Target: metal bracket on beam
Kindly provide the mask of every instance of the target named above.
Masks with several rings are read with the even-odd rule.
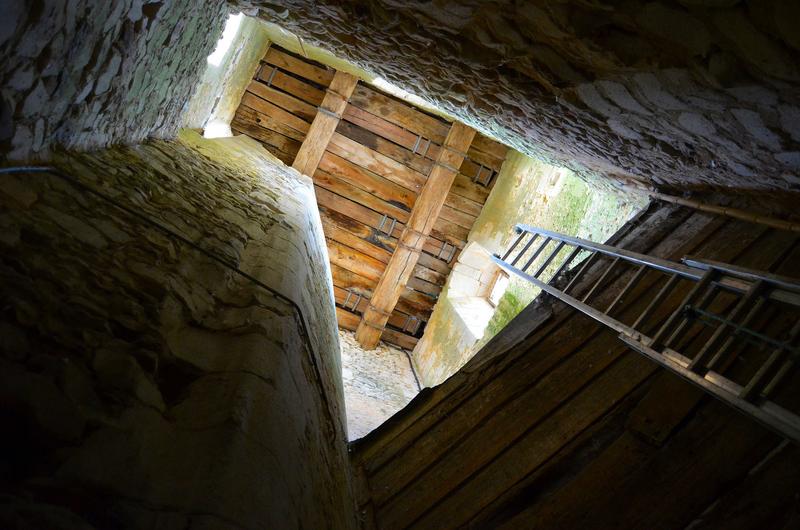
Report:
[[[477,172],[472,181],[484,186],[488,187],[495,173],[493,169],[489,167],[484,166],[483,164],[479,164],[479,167]],[[482,178],[482,174],[484,170],[487,170],[487,178]]]
[[[384,214],[378,227],[378,230],[390,236],[391,236],[397,224],[397,220],[389,217],[385,214]],[[388,229],[384,227],[388,224]],[[388,223],[389,219],[392,222]]]
[[[450,263],[453,258],[455,254],[456,247],[447,243],[448,242],[443,242],[442,246],[437,256],[438,259],[442,259],[448,263]]]
[[[271,86],[271,84],[278,69],[276,66],[273,66],[270,74],[268,78],[265,82],[267,86]]]
[[[354,312],[356,312],[359,305],[362,299],[362,295],[353,291],[349,287],[347,290],[347,295],[342,305],[346,309],[350,309]],[[350,302],[352,296],[354,299],[352,307],[347,307]]]
[[[408,315],[407,316],[402,328],[403,332],[410,333],[411,335],[415,335],[419,329],[422,320],[414,316]]]
[[[342,118],[342,116],[324,107],[320,106],[319,106],[317,110],[319,112],[334,118],[338,120]]]
[[[430,139],[427,139],[421,136],[423,135],[418,135],[414,146],[412,150],[413,154],[418,154],[424,158],[427,154],[432,143]],[[421,146],[424,140],[425,144],[424,148],[420,149]]]

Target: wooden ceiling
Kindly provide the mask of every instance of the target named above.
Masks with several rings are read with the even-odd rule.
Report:
[[[409,221],[415,202],[439,158],[451,124],[359,81],[340,116],[336,115],[338,123],[312,176],[330,257],[339,326],[351,330],[356,329]],[[447,194],[440,212],[425,240],[412,274],[388,318],[380,339],[403,348],[412,350],[422,334],[451,268],[490,192],[507,153],[507,147],[477,133]],[[328,109],[319,110],[336,71],[272,45],[263,59],[259,69],[244,95],[231,126],[234,132],[251,136],[287,165],[292,165],[318,113],[333,115]]]

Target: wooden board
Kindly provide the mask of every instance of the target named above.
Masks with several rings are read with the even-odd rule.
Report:
[[[322,103],[325,94],[324,90],[318,88],[309,83],[287,74],[278,69],[273,72],[274,67],[267,65],[262,65],[257,75],[257,79],[272,87],[287,93],[303,101],[316,107]]]
[[[313,178],[332,265],[338,272],[338,288],[355,288],[373,293],[380,273],[389,263],[410,220],[420,192],[429,178],[450,125],[443,120],[363,83],[352,87],[351,102],[336,108],[325,101],[327,87],[335,92],[337,73],[331,69],[273,45],[267,52],[255,77],[248,87],[232,124],[234,131],[253,137],[284,163],[292,164]],[[443,249],[455,247],[455,252],[446,251],[445,257],[456,259],[491,189],[471,181],[481,163],[495,171],[507,149],[476,134],[479,141],[464,151],[471,155],[455,164],[462,169],[449,192],[444,193],[444,203],[428,229],[429,235],[400,295],[398,304],[427,318],[451,270],[451,264],[439,258]],[[317,111],[321,105],[332,113]],[[350,279],[344,282],[345,270]]]
[[[442,151],[415,204],[406,227],[401,236],[400,241],[373,294],[371,305],[364,314],[355,337],[365,349],[372,349],[377,345],[388,316],[394,308],[404,287],[408,284],[418,260],[426,239],[436,223],[450,187],[456,176],[455,169],[464,158],[459,153],[467,150],[475,134],[475,130],[456,122],[449,130],[445,144],[451,149]]]
[[[267,63],[278,67],[288,72],[295,74],[300,77],[314,82],[324,87],[328,86],[334,78],[334,72],[332,69],[315,65],[307,60],[300,59],[276,48],[277,47],[271,46],[263,60]]]
[[[375,115],[382,116],[388,121],[400,126],[411,132],[432,140],[441,145],[448,133],[450,126],[447,122],[432,116],[392,97],[384,94],[373,88],[362,84],[356,89],[351,98],[352,105]]]
[[[257,81],[251,81],[247,88],[248,92],[272,103],[298,116],[304,120],[310,123],[313,119],[317,112],[317,107],[301,100],[291,95]]]
[[[409,351],[413,350],[417,343],[418,339],[395,330],[386,329],[384,340],[389,343]],[[353,331],[357,328],[358,323],[360,320],[360,316],[338,307],[336,309],[339,327]]]
[[[345,106],[358,81],[356,77],[344,72],[336,72],[314,119],[292,165],[296,169],[307,176],[313,176],[326,149],[334,134]]]

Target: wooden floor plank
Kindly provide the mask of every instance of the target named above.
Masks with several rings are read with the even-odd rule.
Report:
[[[397,436],[391,445],[385,447],[364,462],[365,469],[370,476],[385,466],[394,458],[404,459],[411,455],[418,459],[427,458],[432,461],[438,458],[467,430],[482,421],[492,410],[485,405],[492,402],[499,407],[507,399],[529,386],[539,374],[543,373],[559,360],[558,351],[570,351],[582,342],[581,333],[596,331],[598,327],[591,321],[578,319],[572,312],[565,312],[560,320],[553,323],[548,332],[536,335],[541,344],[535,342],[498,362],[495,367],[486,367],[475,375],[469,384],[463,383],[454,387],[439,402],[436,409],[428,409],[425,416]],[[632,229],[627,239],[634,250],[649,239],[658,241],[675,228],[671,219],[673,208],[663,208],[657,210],[648,223]],[[451,417],[458,412],[457,408],[473,412],[465,418],[466,422],[448,426]],[[671,255],[675,247],[662,246],[653,250],[657,254]],[[533,347],[548,354],[534,355],[525,354]],[[397,483],[392,489],[402,487],[403,483]],[[700,216],[703,221],[708,221],[708,216]],[[515,370],[507,371],[512,364]],[[653,226],[659,227],[655,232]]]
[[[271,46],[263,60],[270,64],[326,87],[331,83],[335,72],[331,68],[322,67],[312,64],[308,61],[300,59],[278,49],[274,46]]]
[[[433,160],[425,158],[398,144],[388,140],[373,132],[345,120],[341,120],[337,132],[371,149],[389,157],[414,170],[426,175],[429,174],[433,164]]]
[[[231,127],[239,132],[248,136],[264,144],[268,144],[294,157],[297,153],[300,147],[301,143],[295,139],[286,136],[276,131],[266,128],[255,122],[243,119],[243,114],[237,113],[231,123]]]
[[[338,195],[316,185],[315,187],[318,203],[324,207],[350,217],[359,222],[374,228],[378,228],[381,225],[382,215],[355,202]],[[424,250],[433,255],[437,255],[442,247],[442,240],[430,236],[426,241]],[[392,232],[391,237],[395,239],[400,236],[404,224],[398,222],[395,228]]]
[[[331,264],[332,273],[334,285],[346,289],[352,289],[357,292],[368,298],[372,297],[372,291],[377,282],[356,274],[335,264]],[[402,295],[397,307],[397,311],[414,316],[425,322],[429,320],[433,308],[434,302],[432,298],[421,293],[410,291]]]
[[[307,103],[317,107],[321,104],[324,98],[325,92],[295,77],[289,75],[278,69],[273,74],[273,67],[269,65],[263,64],[260,68],[256,78],[270,86],[294,96]]]
[[[242,105],[243,105],[271,118],[284,125],[290,127],[303,134],[307,134],[310,127],[310,123],[295,115],[249,92],[245,92],[242,98]]]
[[[359,166],[375,173],[417,194],[421,189],[427,179],[426,176],[392,159],[337,133],[333,135],[328,150],[333,153]]]
[[[360,84],[355,91],[351,100],[352,105],[379,116],[416,134],[420,134],[424,137],[428,138],[441,145],[447,135],[450,125],[443,120],[431,116],[405,103],[383,94],[373,88]]]
[[[329,151],[323,156],[319,168],[328,173],[346,181],[372,194],[401,207],[409,214],[417,195],[408,189],[393,182],[378,174],[360,167]],[[403,217],[403,223],[407,219],[407,215]]]
[[[317,107],[307,103],[289,94],[280,91],[268,86],[261,82],[253,80],[247,87],[247,91],[284,109],[310,123],[313,119],[317,111]]]
[[[397,144],[409,150],[413,150],[418,138],[416,135],[380,117],[352,105],[348,105],[345,110],[343,117],[343,121],[349,122],[373,133],[381,137]]]
[[[331,239],[326,239],[331,263],[367,278],[376,281],[380,278],[385,268],[385,264],[376,259],[371,257],[343,244]]]
[[[297,141],[299,145],[305,137],[305,133],[288,126],[273,117],[266,115],[244,105],[242,105],[236,110],[235,118],[240,123],[246,123],[251,124],[260,128],[275,132]]]

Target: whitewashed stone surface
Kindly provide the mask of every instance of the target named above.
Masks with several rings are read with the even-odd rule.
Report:
[[[405,352],[381,341],[375,350],[367,351],[363,350],[356,340],[352,332],[340,329],[339,333],[342,350],[342,369],[347,417],[348,439],[353,440],[361,438],[373,430],[401,409],[418,394],[419,388],[408,357]]]

